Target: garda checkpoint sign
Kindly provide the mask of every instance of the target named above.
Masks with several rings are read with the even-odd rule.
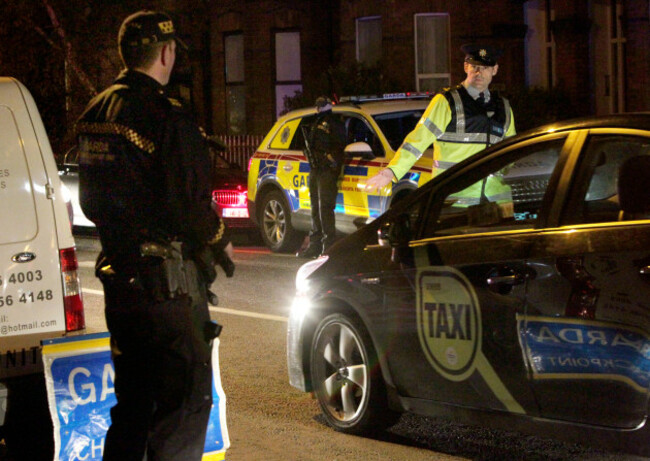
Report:
[[[106,432],[111,423],[110,408],[116,404],[114,385],[115,372],[110,354],[109,333],[105,332],[66,338],[60,338],[43,341],[43,355],[48,401],[54,428],[55,452],[54,460],[77,461],[102,460]],[[215,338],[212,354],[213,374],[213,405],[210,415],[203,457],[203,461],[220,461],[225,459],[225,453],[230,444],[226,424],[225,405],[226,401],[220,378],[218,355],[219,339]]]

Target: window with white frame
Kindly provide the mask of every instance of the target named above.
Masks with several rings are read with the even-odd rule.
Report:
[[[416,14],[414,18],[415,42],[416,86],[416,91],[424,91],[437,92],[450,85],[451,80],[449,47],[450,37],[449,14],[427,13],[422,14]]]
[[[242,134],[246,132],[245,80],[244,67],[244,45],[242,33],[226,34],[224,40],[225,65],[226,101],[227,129],[230,134]]]
[[[276,116],[278,117],[285,111],[285,98],[292,97],[297,93],[302,92],[300,44],[300,33],[296,31],[283,31],[275,33],[275,47],[276,81],[275,86],[276,108]]]
[[[382,56],[382,39],[381,16],[359,18],[356,21],[356,57],[358,62],[368,66],[374,66],[378,64]]]

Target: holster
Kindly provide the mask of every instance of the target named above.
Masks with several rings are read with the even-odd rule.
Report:
[[[146,242],[140,245],[140,254],[144,259],[142,269],[138,271],[138,275],[145,288],[149,289],[155,298],[161,300],[173,299],[189,294],[188,277],[182,253],[182,242],[173,241],[168,243],[152,242]]]

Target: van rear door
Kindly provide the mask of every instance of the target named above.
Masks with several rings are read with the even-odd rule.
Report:
[[[50,147],[37,111],[35,118],[30,108],[35,106],[28,92],[14,79],[0,79],[0,193],[0,379],[41,369],[40,339],[64,335],[66,328],[64,309],[64,287],[62,282],[60,256],[60,229],[68,228],[69,237],[64,239],[72,248],[74,244],[68,222],[61,222],[66,213],[55,212],[55,205],[60,209],[63,200],[53,158]],[[49,171],[54,164],[54,177]]]

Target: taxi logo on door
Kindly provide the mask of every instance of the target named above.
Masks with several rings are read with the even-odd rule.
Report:
[[[476,358],[481,349],[481,324],[479,304],[475,293],[470,283],[463,274],[451,267],[429,268],[419,272],[417,280],[417,325],[420,344],[431,365],[443,376],[454,381],[466,380],[474,371]]]

